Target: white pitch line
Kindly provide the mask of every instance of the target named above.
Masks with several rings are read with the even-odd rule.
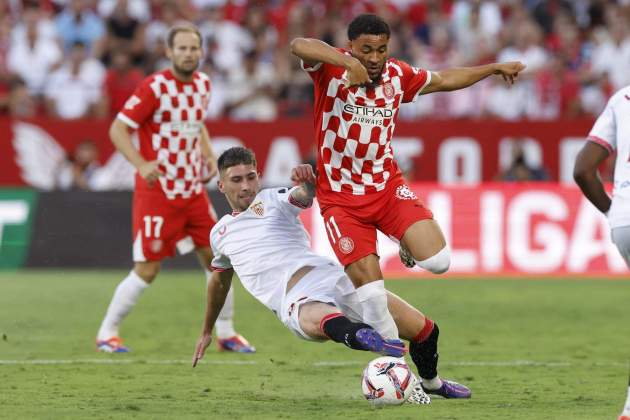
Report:
[[[191,364],[191,360],[153,360],[131,359],[34,359],[32,360],[0,360],[0,365],[75,365],[79,364],[94,365],[186,365]],[[560,361],[507,360],[505,361],[453,361],[440,363],[440,366],[499,367],[530,367],[563,368],[579,365],[585,365],[583,363]],[[240,360],[201,360],[199,364],[216,365],[257,365],[267,364],[268,362],[260,362],[253,360],[248,361]],[[363,366],[366,362],[356,361],[318,361],[310,364],[314,367],[333,367],[356,366]],[[627,367],[628,363],[616,362],[592,362],[587,365],[594,366]]]
[[[36,359],[32,360],[0,360],[0,365],[63,365],[78,364],[101,365],[178,365],[191,364],[192,360],[153,360],[131,359],[68,359],[64,360],[46,359]],[[203,360],[198,363],[204,364],[219,365],[255,365],[259,363],[255,361],[225,360],[213,360],[205,361]]]

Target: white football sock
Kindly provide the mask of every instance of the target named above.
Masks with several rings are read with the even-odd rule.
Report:
[[[117,287],[97,335],[97,340],[105,340],[118,335],[119,325],[128,314],[136,303],[142,292],[150,285],[143,280],[132,270],[129,274]]]
[[[217,338],[222,339],[230,338],[236,335],[233,323],[234,309],[234,298],[233,287],[231,287],[228,293],[223,307],[219,314],[215,325]],[[206,270],[206,277],[208,282],[210,280],[212,273]]]
[[[428,379],[422,378],[422,384],[426,389],[433,390],[438,389],[443,385],[442,381],[439,376],[434,377],[436,378]]]
[[[225,303],[223,307],[218,316],[217,320],[215,324],[216,328],[216,334],[218,339],[224,339],[232,337],[236,335],[234,328],[233,322],[234,308],[234,296],[233,289],[231,286],[226,298]]]
[[[398,339],[398,329],[388,309],[387,302],[387,296],[383,280],[378,280],[366,284],[356,289],[357,296],[361,304],[363,315],[363,322],[371,326],[382,336],[387,339]]]

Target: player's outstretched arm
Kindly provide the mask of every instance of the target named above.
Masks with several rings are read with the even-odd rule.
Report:
[[[574,179],[587,199],[599,210],[603,213],[607,213],[611,205],[611,200],[606,192],[603,184],[599,176],[598,169],[600,165],[609,155],[609,151],[605,148],[591,141],[587,141],[577,156],[573,172]]]
[[[212,330],[220,311],[223,307],[225,300],[230,288],[233,274],[233,270],[229,269],[221,272],[214,271],[207,285],[207,304],[202,331],[197,341],[194,354],[192,360],[192,366],[195,367],[200,359],[204,356],[206,348],[209,346],[212,340]]]
[[[291,181],[300,186],[292,190],[291,195],[293,199],[307,207],[311,207],[315,193],[315,176],[312,168],[310,164],[301,164],[292,169]]]
[[[514,83],[517,78],[519,73],[524,70],[526,66],[520,62],[509,62],[505,63],[495,63],[473,67],[451,68],[432,73],[431,82],[423,89],[422,94],[443,91],[452,91],[468,87],[491,75],[501,75],[504,80],[510,85]]]
[[[366,84],[371,82],[367,71],[360,61],[350,55],[344,54],[335,48],[320,40],[308,38],[294,38],[290,45],[291,52],[302,60],[306,65],[313,66],[319,63],[325,63],[337,66],[345,67],[347,72],[348,85],[353,86]]]
[[[146,161],[133,144],[128,126],[116,117],[110,127],[109,134],[113,144],[138,171],[142,177],[150,183],[156,182],[157,178],[165,174],[159,168],[159,163],[157,160],[153,161]]]

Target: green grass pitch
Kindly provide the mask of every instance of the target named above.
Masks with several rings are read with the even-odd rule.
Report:
[[[626,396],[630,350],[630,281],[506,280],[390,280],[387,287],[420,308],[440,324],[440,374],[471,386],[474,397],[468,401],[434,400],[430,406],[407,406],[373,409],[361,396],[360,379],[363,366],[375,355],[351,350],[334,343],[314,344],[297,339],[236,283],[236,328],[258,347],[257,355],[218,354],[213,343],[202,365],[192,370],[190,361],[204,310],[204,281],[201,272],[165,270],[143,296],[123,327],[122,334],[134,352],[126,355],[107,355],[94,352],[94,336],[115,286],[126,273],[94,271],[28,271],[0,273],[0,418],[161,418],[250,419],[254,418],[399,419],[615,419]]]

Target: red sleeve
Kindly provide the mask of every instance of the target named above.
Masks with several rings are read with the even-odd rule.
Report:
[[[152,77],[146,79],[139,85],[131,96],[127,100],[118,115],[117,118],[121,120],[134,129],[136,129],[141,125],[154,113],[158,106],[159,102],[155,92],[154,91],[151,86],[153,79]]]
[[[411,66],[407,63],[402,61],[396,61],[402,71],[401,84],[402,89],[404,92],[403,99],[403,103],[413,102],[418,94],[430,83],[431,76],[429,71]]]

